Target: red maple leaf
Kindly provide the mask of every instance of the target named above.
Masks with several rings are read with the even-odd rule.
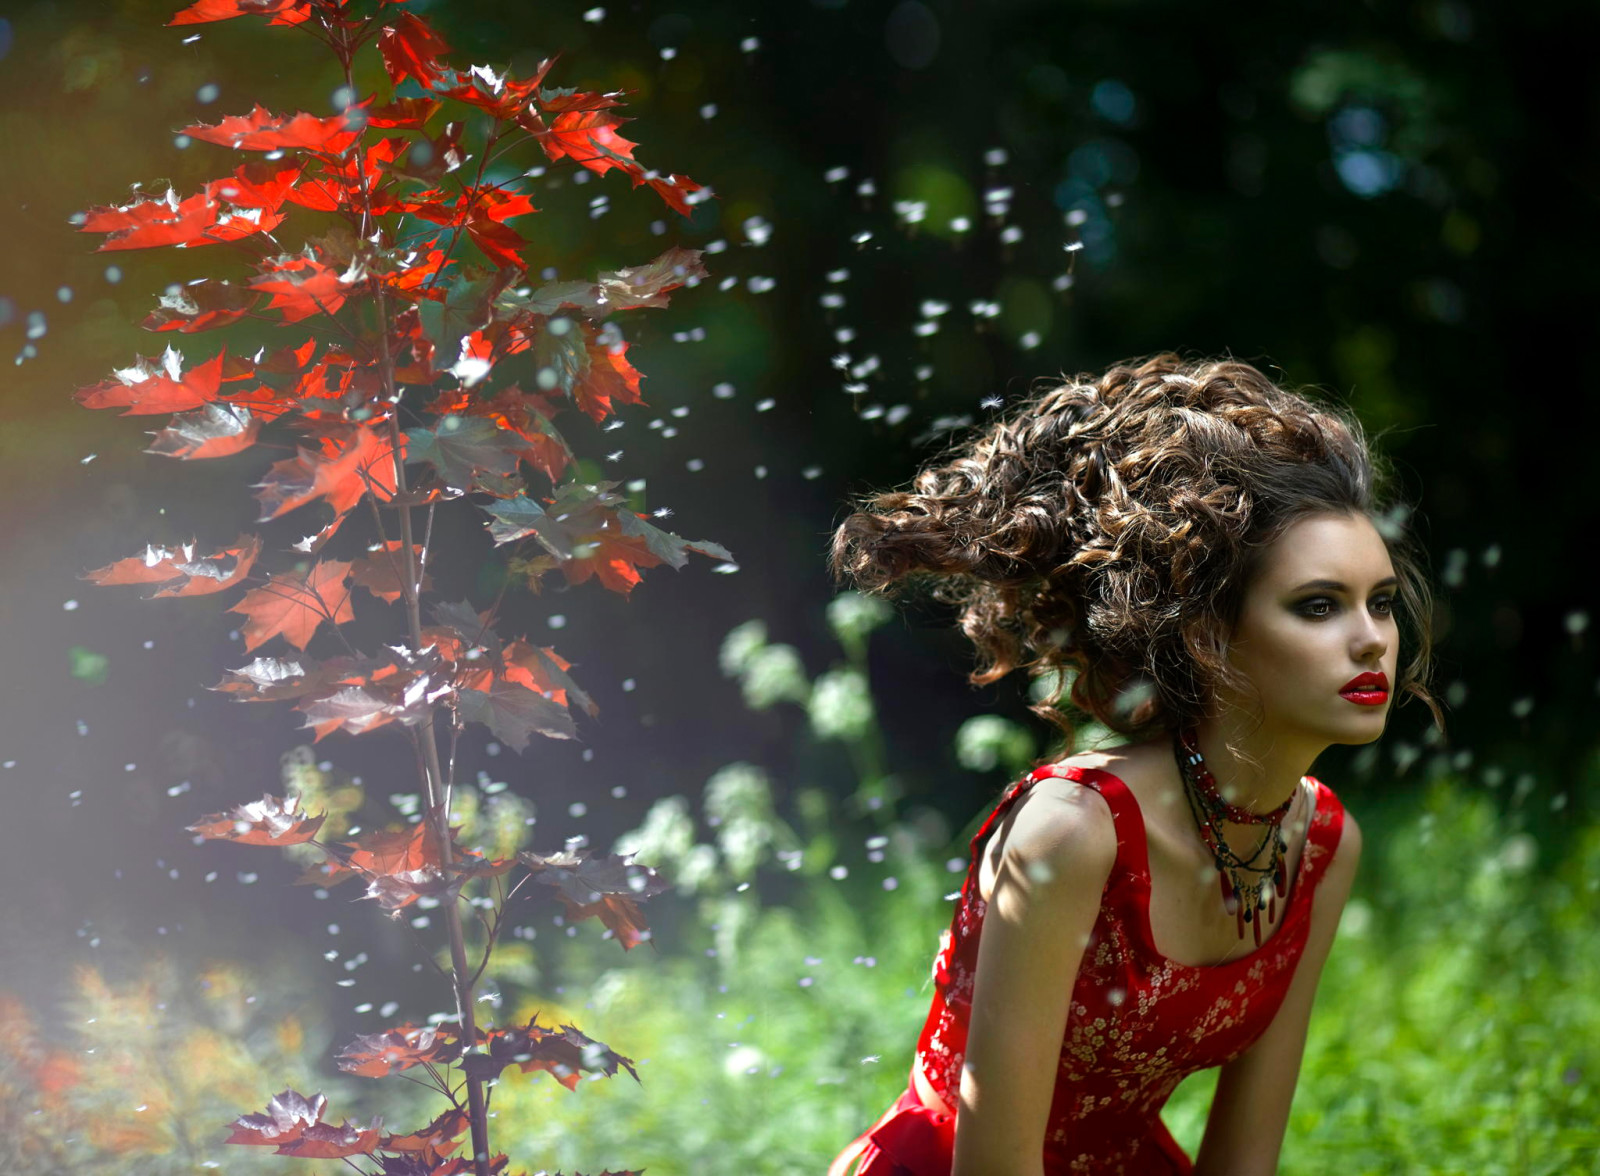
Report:
[[[470,1126],[470,1117],[464,1109],[451,1108],[440,1115],[423,1129],[408,1135],[391,1135],[386,1137],[382,1144],[383,1150],[395,1152],[431,1152],[440,1156],[447,1155],[458,1147]]]
[[[488,66],[478,65],[470,67],[467,71],[443,70],[430,87],[434,94],[483,109],[498,119],[515,119],[521,116],[555,59],[554,55],[540,62],[531,77],[516,80],[509,73],[497,74]]]
[[[190,333],[226,326],[246,316],[258,299],[258,294],[246,288],[213,279],[201,279],[175,288],[161,296],[158,307],[147,316],[141,324],[146,330]]]
[[[442,107],[443,103],[437,99],[426,97],[412,98],[398,98],[391,102],[380,106],[373,106],[368,109],[367,120],[369,126],[381,129],[411,129],[420,130]]]
[[[298,446],[296,457],[274,463],[257,487],[257,497],[264,512],[259,521],[264,522],[324,496],[339,516],[346,514],[370,488],[380,502],[387,502],[395,495],[394,453],[388,433],[362,423],[350,428],[343,443],[332,437],[323,438],[322,455]],[[405,433],[400,433],[400,456],[404,461]]]
[[[259,535],[241,534],[232,546],[210,555],[196,557],[194,542],[173,549],[148,545],[143,555],[120,560],[79,577],[100,584],[156,583],[161,586],[144,599],[212,594],[234,586],[249,573],[262,548]]]
[[[375,1034],[361,1034],[335,1056],[340,1069],[360,1076],[378,1078],[422,1064],[448,1064],[460,1055],[459,1039],[437,1026],[418,1026],[407,1024]],[[451,1133],[450,1111],[426,1130],[438,1141],[428,1140],[431,1146],[441,1146],[464,1130],[464,1125]],[[393,1150],[419,1150],[423,1144],[404,1149],[395,1149],[391,1143],[384,1146]]]
[[[73,396],[78,404],[93,409],[119,407],[128,409],[122,415],[147,415],[179,411],[198,407],[216,399],[223,377],[224,352],[185,373],[181,354],[169,346],[161,357],[137,357],[134,367],[114,371],[112,378],[76,391]]]
[[[609,344],[600,343],[594,331],[586,325],[586,346],[589,360],[586,370],[573,384],[572,395],[577,406],[598,424],[613,411],[613,403],[643,404],[640,383],[642,376],[625,357],[630,343],[621,339]]]
[[[300,797],[294,793],[280,799],[265,793],[261,800],[237,806],[231,810],[207,815],[185,829],[207,839],[228,840],[243,844],[283,846],[311,841],[324,821],[327,814],[310,817],[296,811]]]
[[[272,637],[281,634],[294,647],[304,650],[324,620],[338,625],[355,619],[347,580],[350,564],[344,561],[323,560],[303,574],[294,572],[271,574],[266,586],[253,589],[227,611],[244,614],[248,619],[242,630],[247,654]]]
[[[237,240],[261,232],[269,232],[283,221],[283,215],[265,208],[229,208],[205,190],[180,201],[175,192],[170,189],[159,199],[141,198],[125,206],[96,206],[86,211],[79,231],[109,234],[96,252],[172,246],[182,248]]]
[[[358,1154],[371,1155],[377,1150],[381,1136],[381,1117],[375,1116],[366,1128],[351,1123],[348,1119],[340,1126],[320,1122],[306,1126],[297,1139],[282,1143],[274,1154],[307,1158],[340,1158]]]
[[[379,35],[378,46],[386,69],[392,82],[397,85],[407,77],[413,77],[425,88],[429,88],[444,75],[445,70],[437,58],[450,51],[448,44],[425,20],[409,12],[398,16],[394,23],[383,28]]]
[[[263,272],[248,283],[253,290],[270,295],[266,309],[280,310],[285,323],[296,322],[320,313],[332,315],[343,305],[354,282],[311,255],[286,255],[262,261]]]
[[[530,114],[529,119],[534,125],[533,134],[553,162],[567,157],[601,176],[616,166],[632,171],[643,171],[632,156],[632,151],[638,144],[617,134],[615,129],[631,119],[611,112],[608,108],[619,104],[612,95],[580,93],[545,126],[539,114]],[[584,100],[580,107],[578,99]]]
[[[266,15],[271,17],[269,25],[293,25],[303,22],[311,15],[310,0],[197,0],[192,4],[179,12],[167,22],[168,27],[225,20],[244,15]]]
[[[193,124],[182,129],[181,133],[196,139],[242,150],[273,151],[283,149],[301,149],[321,154],[338,155],[360,135],[360,127],[343,113],[323,119],[303,111],[287,116],[276,115],[257,104],[249,115],[230,115],[215,124]]]
[[[270,1100],[265,1113],[255,1113],[241,1116],[231,1124],[232,1134],[223,1143],[275,1146],[298,1139],[305,1128],[320,1122],[327,1103],[326,1095],[319,1093],[308,1099],[292,1089],[285,1089]]]
[[[403,593],[404,560],[400,556],[401,540],[393,539],[379,545],[366,556],[353,562],[352,581],[386,602],[393,603],[401,598]],[[424,571],[421,587],[424,592],[432,589],[431,577]],[[420,544],[413,544],[413,549],[420,564],[423,549]]]

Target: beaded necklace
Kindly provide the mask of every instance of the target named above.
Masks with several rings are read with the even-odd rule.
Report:
[[[1287,871],[1284,858],[1285,844],[1281,826],[1292,805],[1293,796],[1269,813],[1257,814],[1228,802],[1222,795],[1201,754],[1196,733],[1191,729],[1174,733],[1174,750],[1185,786],[1185,794],[1200,831],[1215,860],[1224,905],[1228,912],[1236,915],[1239,937],[1242,941],[1246,922],[1251,925],[1256,946],[1261,946],[1260,909],[1265,901],[1269,923],[1276,919],[1276,900],[1287,895]],[[1229,848],[1222,834],[1223,821],[1269,826],[1261,843],[1248,858],[1241,858]],[[1269,859],[1265,867],[1252,864],[1268,849]],[[1240,870],[1257,876],[1248,886],[1241,879]],[[1271,894],[1267,894],[1267,875],[1272,876]]]

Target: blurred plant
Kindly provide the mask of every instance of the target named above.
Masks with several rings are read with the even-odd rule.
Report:
[[[657,872],[618,856],[521,851],[527,809],[455,781],[457,742],[470,721],[521,753],[534,736],[576,737],[571,705],[598,714],[555,650],[501,637],[492,626],[510,584],[538,592],[543,576],[559,568],[569,586],[592,578],[626,596],[649,566],[684,567],[693,551],[733,565],[724,547],[660,531],[605,481],[591,481],[550,419],[571,406],[599,425],[622,404],[644,403],[613,312],[667,306],[669,292],[707,277],[699,251],[672,247],[651,262],[584,280],[525,287],[527,240],[506,222],[534,212],[523,168],[504,161],[528,146],[602,176],[615,169],[683,215],[707,192],[686,177],[644,170],[618,132],[620,96],[542,86],[553,57],[523,79],[481,64],[463,72],[444,64],[445,40],[400,0],[195,0],[168,23],[186,26],[254,14],[306,34],[332,51],[344,76],[332,118],[264,110],[183,128],[185,138],[265,154],[182,200],[171,189],[77,215],[82,231],[105,234],[100,251],[226,243],[248,257],[256,273],[243,284],[206,277],[169,290],[143,326],[184,335],[251,320],[303,330],[298,342],[190,363],[172,346],[75,395],[81,406],[175,416],[146,452],[182,460],[229,458],[259,444],[263,425],[279,420],[299,434],[294,457],[276,462],[256,486],[263,524],[303,505],[326,500],[333,519],[295,544],[290,568],[252,579],[263,539],[248,533],[225,546],[155,546],[87,574],[95,583],[155,585],[148,598],[206,595],[253,582],[238,603],[247,653],[281,635],[299,654],[257,658],[215,688],[245,702],[293,699],[317,741],[332,732],[403,734],[418,763],[421,809],[408,826],[360,833],[349,821],[365,794],[297,749],[282,764],[286,793],[209,815],[188,829],[200,837],[320,854],[298,880],[327,887],[358,876],[390,918],[435,905],[442,911],[456,1019],[362,1035],[338,1055],[341,1069],[372,1078],[419,1068],[451,1108],[415,1134],[323,1121],[327,1098],[285,1089],[261,1113],[238,1117],[226,1142],[276,1147],[278,1155],[373,1160],[386,1172],[498,1174],[508,1160],[489,1148],[487,1090],[512,1063],[575,1088],[582,1072],[610,1076],[632,1062],[570,1026],[479,1027],[475,998],[511,900],[529,879],[554,887],[572,921],[598,916],[626,951],[651,937],[638,905],[666,887]],[[421,611],[437,504],[479,493],[495,547],[518,543],[486,613],[464,600]],[[405,611],[404,635],[374,656],[355,650],[344,636],[355,586]],[[292,205],[332,215],[324,232],[287,251],[275,236]],[[357,99],[355,57],[374,44],[390,86],[386,103]],[[316,559],[363,502],[375,526],[347,560]],[[480,962],[470,964],[460,908],[464,901],[483,929]],[[304,653],[326,622],[344,654],[317,661]],[[449,757],[442,756],[433,720],[441,707],[449,718]],[[401,430],[400,414],[433,413],[433,423]],[[448,101],[464,118],[427,130]],[[524,460],[551,488],[539,494],[521,473]],[[520,863],[528,872],[508,891],[502,879]],[[448,1159],[470,1131],[471,1159]],[[419,545],[411,511],[428,507]],[[382,507],[396,512],[397,539],[385,528]],[[428,467],[409,487],[407,465]],[[467,131],[483,115],[482,140]]]
[[[799,651],[791,645],[768,642],[766,623],[758,619],[739,624],[724,637],[719,659],[723,675],[738,679],[746,705],[755,710],[766,710],[780,702],[793,702],[806,710],[811,730],[821,740],[843,743],[857,775],[857,785],[846,801],[853,813],[873,812],[886,823],[904,790],[886,768],[887,758],[870,687],[867,664],[869,634],[892,618],[892,608],[882,600],[852,591],[839,594],[826,605],[826,621],[845,653],[845,659],[809,680]]]
[[[264,976],[233,963],[209,962],[189,974],[161,957],[130,982],[114,983],[95,967],[77,967],[66,1004],[69,1048],[45,1045],[39,1028],[20,1000],[0,994],[0,1164],[5,1172],[33,1176],[102,1171],[122,1176],[175,1176],[217,1166],[210,1158],[217,1127],[240,1101],[254,1099],[260,1073],[274,1070],[300,1085],[316,1079],[307,1055],[327,1044],[319,1006],[307,1002],[284,966]],[[255,1154],[229,1164],[230,1170],[283,1172],[282,1161]],[[292,1161],[288,1171],[311,1173],[311,1160]]]

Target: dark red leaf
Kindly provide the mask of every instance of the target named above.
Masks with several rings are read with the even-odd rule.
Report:
[[[310,0],[197,0],[192,4],[179,12],[167,22],[168,27],[224,20],[246,15],[265,15],[271,17],[269,25],[294,25],[305,21],[311,15]]]
[[[243,844],[286,846],[310,841],[324,822],[326,813],[311,818],[296,810],[300,799],[295,793],[281,799],[265,793],[260,801],[237,806],[231,810],[207,815],[185,829],[207,839],[228,840]]]
[[[383,28],[379,34],[378,45],[384,64],[392,82],[397,85],[407,77],[413,77],[425,88],[430,88],[446,72],[437,58],[449,52],[449,46],[437,32],[422,18],[408,12],[399,15],[393,24]]]

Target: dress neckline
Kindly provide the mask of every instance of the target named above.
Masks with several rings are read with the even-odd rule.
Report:
[[[1130,830],[1119,829],[1119,841],[1127,837],[1131,842],[1132,856],[1122,860],[1143,890],[1143,902],[1136,902],[1138,931],[1145,949],[1159,962],[1181,971],[1216,972],[1236,967],[1262,954],[1293,927],[1304,905],[1301,900],[1303,875],[1307,872],[1308,851],[1324,786],[1312,776],[1302,777],[1302,783],[1314,785],[1311,811],[1306,822],[1306,832],[1284,906],[1283,916],[1261,944],[1244,955],[1214,963],[1189,964],[1168,957],[1156,947],[1149,912],[1151,881],[1146,827],[1142,808],[1133,792],[1120,777],[1106,769],[1076,765],[1050,764],[1035,770],[1033,778],[1047,774],[1073,779],[1092,773],[1113,782],[1126,797],[1134,820],[1129,822]],[[1115,801],[1111,801],[1114,819],[1123,811]]]

